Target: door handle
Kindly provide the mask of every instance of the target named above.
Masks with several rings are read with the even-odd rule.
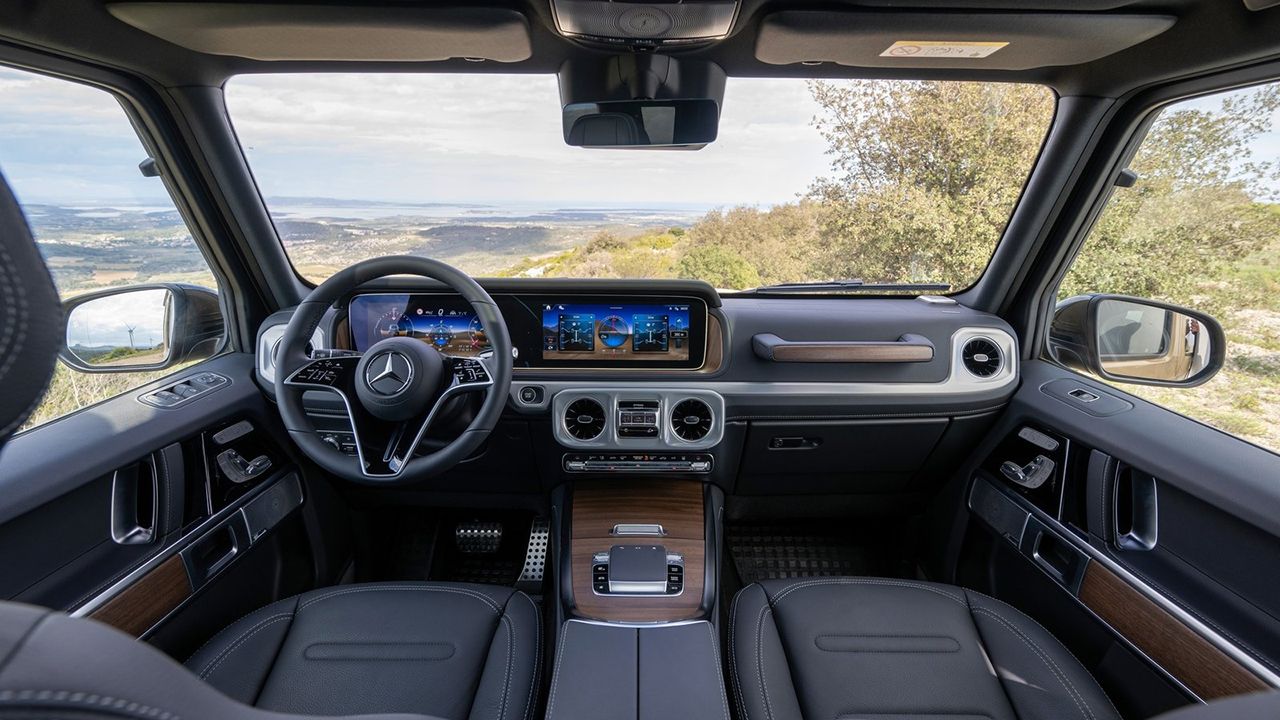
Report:
[[[1139,551],[1150,551],[1156,547],[1158,539],[1158,519],[1157,482],[1154,476],[1122,465],[1117,472],[1113,490],[1112,504],[1116,543],[1122,550]]]
[[[113,473],[110,506],[110,524],[112,541],[121,545],[146,544],[155,541],[159,501],[158,475],[154,455],[127,468],[117,470]]]

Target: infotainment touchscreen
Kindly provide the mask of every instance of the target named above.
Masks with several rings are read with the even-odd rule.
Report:
[[[348,316],[355,350],[363,352],[375,343],[385,338],[399,336],[417,338],[429,343],[443,353],[456,356],[475,356],[491,347],[484,330],[472,307],[462,299],[439,295],[399,294],[371,294],[352,297]]]
[[[685,303],[645,304],[626,302],[577,303],[573,302],[557,303],[542,303],[542,359],[549,361],[611,362],[620,361],[679,363],[687,361],[691,358],[691,306]]]

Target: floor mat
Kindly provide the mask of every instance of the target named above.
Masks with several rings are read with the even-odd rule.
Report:
[[[744,585],[764,579],[860,575],[896,575],[896,565],[891,551],[885,548],[881,538],[848,529],[849,522],[819,521],[790,524],[730,524],[726,530],[726,539],[735,568]]]

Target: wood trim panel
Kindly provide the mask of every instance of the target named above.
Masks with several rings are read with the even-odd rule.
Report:
[[[1078,596],[1086,606],[1167,672],[1204,700],[1270,689],[1268,684],[1220,650],[1173,615],[1136,590],[1119,576],[1095,561],[1088,564]]]
[[[109,625],[135,636],[139,636],[151,628],[192,594],[192,588],[184,565],[180,556],[174,555],[157,566],[89,615],[90,618]]]
[[[704,541],[703,483],[695,481],[637,481],[602,484],[596,487],[576,487],[573,494],[572,534],[574,538],[611,538],[612,527],[618,523],[661,524],[667,532],[667,537]],[[628,540],[612,538],[620,543]]]
[[[706,560],[703,483],[695,481],[633,481],[574,488],[571,519],[570,578],[576,614],[587,618],[616,621],[674,621],[697,618],[704,591]],[[613,544],[638,543],[660,543],[669,550],[683,554],[685,559],[684,591],[678,596],[614,597],[597,595],[592,591],[591,574],[594,553],[608,550]],[[617,523],[661,524],[668,534],[661,538],[618,538],[609,533]]]

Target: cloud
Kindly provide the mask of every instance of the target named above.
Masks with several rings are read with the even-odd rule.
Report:
[[[591,150],[569,147],[563,143],[558,90],[554,75],[391,75],[243,75],[228,82],[227,101],[231,117],[264,195],[300,195],[424,202],[479,202],[525,204],[624,205],[680,204],[703,205],[770,204],[791,200],[828,168],[824,142],[808,123],[817,109],[802,81],[733,79],[728,82],[718,141],[698,152]]]

